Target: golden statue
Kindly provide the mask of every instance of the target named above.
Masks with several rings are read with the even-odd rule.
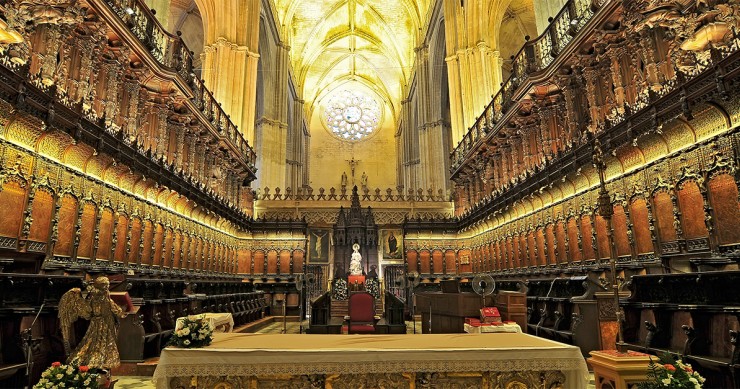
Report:
[[[68,356],[67,364],[85,365],[90,367],[109,370],[120,365],[120,359],[116,343],[117,337],[117,323],[119,318],[123,318],[127,315],[114,301],[110,299],[108,278],[101,276],[94,280],[92,287],[88,286],[86,298],[79,288],[73,288],[64,294],[59,303],[59,316],[64,343],[65,352]],[[81,341],[74,350],[70,353],[70,340],[72,336],[73,325],[80,317],[90,321],[88,329]]]

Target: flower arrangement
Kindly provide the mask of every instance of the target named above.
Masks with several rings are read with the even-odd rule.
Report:
[[[664,388],[679,389],[701,389],[705,380],[698,372],[694,371],[690,364],[683,363],[683,361],[668,353],[660,355],[658,363],[651,359],[648,369],[647,377],[650,381],[638,384],[639,389],[660,389]]]
[[[99,381],[101,377],[99,374],[92,372],[88,366],[64,365],[59,362],[55,362],[43,372],[39,381],[33,388],[36,389],[61,388],[97,389],[101,387]]]
[[[184,348],[195,348],[207,346],[211,344],[213,331],[209,322],[204,316],[193,318],[191,316],[183,319],[182,324],[178,323],[178,326],[174,332],[168,343],[168,345]]]

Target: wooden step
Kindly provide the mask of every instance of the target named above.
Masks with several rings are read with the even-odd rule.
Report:
[[[348,315],[348,300],[331,300],[331,317],[338,317],[343,318]],[[375,301],[376,305],[376,315],[382,316],[383,310],[382,301],[379,299]]]

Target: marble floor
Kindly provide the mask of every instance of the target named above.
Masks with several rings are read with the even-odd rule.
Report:
[[[117,377],[118,381],[115,386],[115,389],[156,389],[150,377],[128,377]],[[281,333],[283,329],[283,322],[274,322],[257,332],[260,333],[268,333],[272,334]],[[298,334],[301,328],[300,323],[289,322],[285,324],[286,333]],[[410,321],[406,323],[407,325],[407,334],[414,334],[414,323]],[[421,334],[421,324],[417,322],[416,325],[416,333]],[[591,381],[589,385],[589,389],[595,388],[593,381],[593,374],[591,374]]]

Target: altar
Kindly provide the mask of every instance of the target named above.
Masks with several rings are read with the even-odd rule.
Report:
[[[451,387],[455,384],[465,387],[487,388],[512,387],[554,387],[586,389],[589,377],[586,365],[579,348],[524,334],[516,333],[484,334],[372,335],[337,336],[331,335],[292,335],[216,333],[212,345],[201,349],[181,349],[169,347],[163,350],[153,378],[158,389],[187,387],[208,388],[273,388],[278,387],[352,389],[360,387],[411,388],[427,385],[434,387]]]

